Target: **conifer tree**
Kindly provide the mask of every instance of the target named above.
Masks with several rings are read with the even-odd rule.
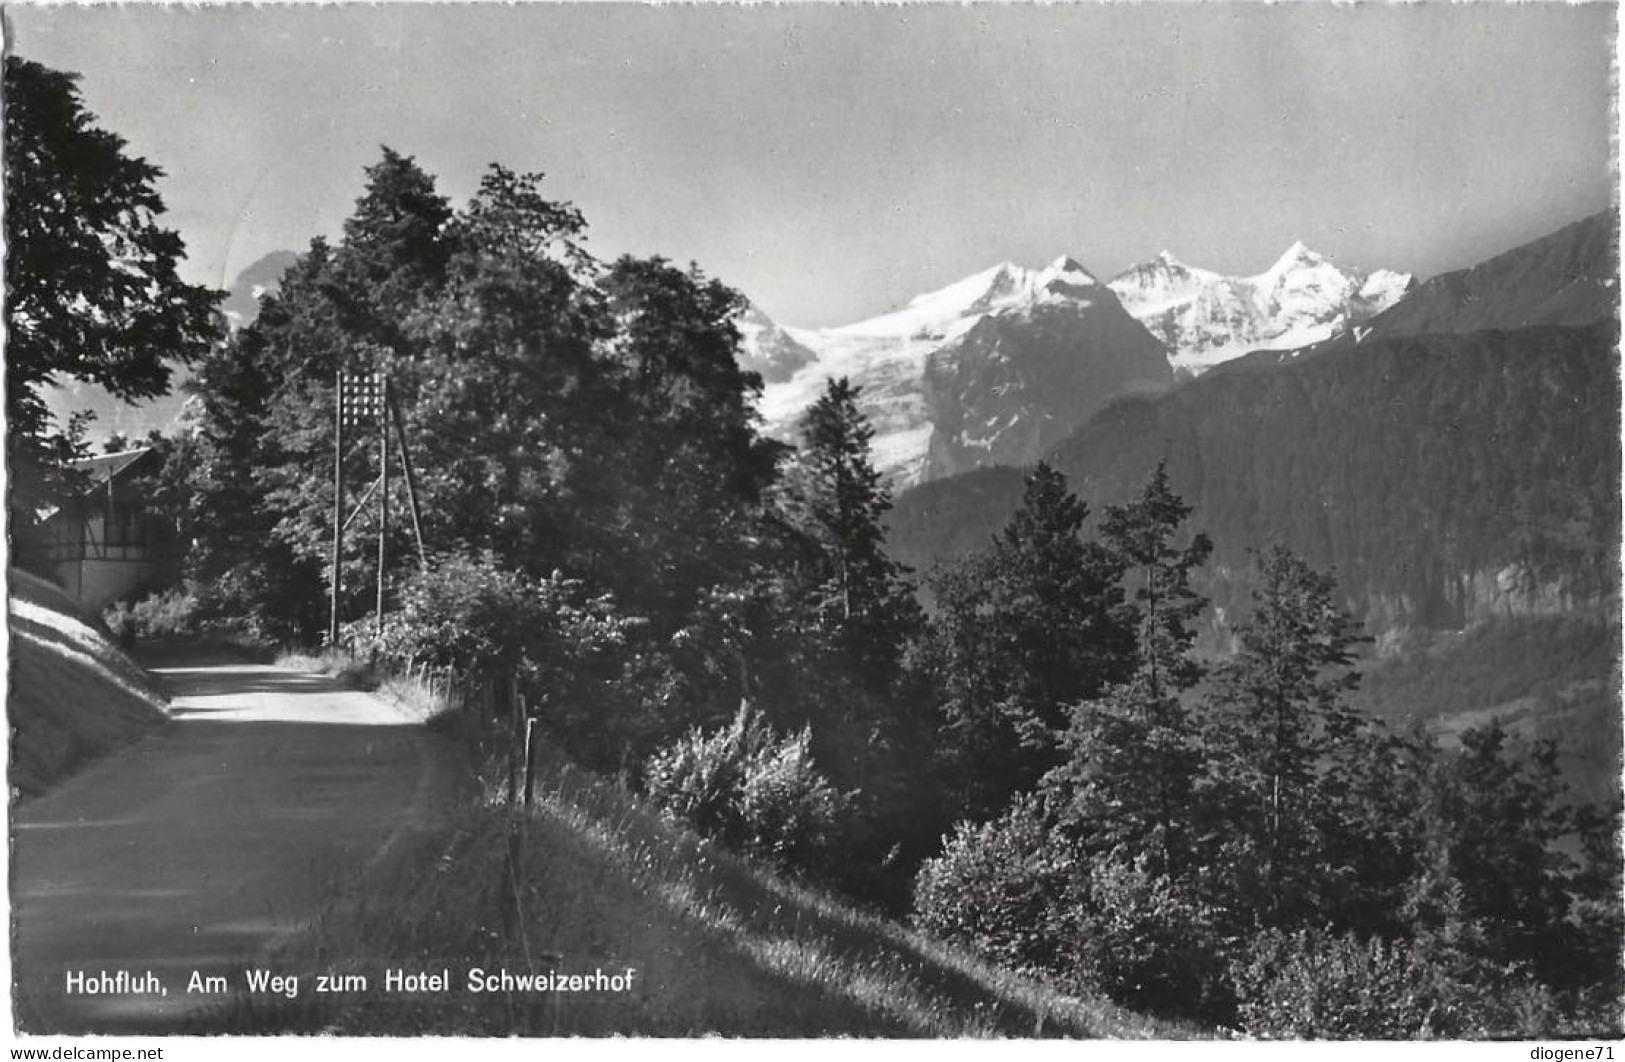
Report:
[[[1565,842],[1593,839],[1603,819],[1594,808],[1570,804],[1557,763],[1555,746],[1549,741],[1521,743],[1498,721],[1462,732],[1460,751],[1442,761],[1437,779],[1445,856],[1452,878],[1461,884],[1463,914],[1480,921],[1500,960],[1529,962],[1545,982],[1568,986],[1573,966],[1589,964],[1570,913],[1577,899],[1599,899],[1611,890],[1602,876],[1581,874],[1581,867],[1565,850]]]
[[[1133,629],[1122,607],[1121,558],[1081,535],[1088,509],[1067,487],[1064,476],[1042,462],[1027,478],[1023,504],[986,551],[939,575],[934,583],[939,605],[929,655],[942,687],[946,746],[957,761],[966,811],[979,819],[999,812],[1015,793],[1029,788],[1061,760],[1060,749],[1072,706],[1125,679],[1133,666]]]
[[[258,317],[200,365],[190,386],[200,405],[190,481],[195,547],[191,561],[194,576],[213,581],[280,638],[310,638],[321,629],[332,535],[333,431],[335,389],[340,372],[389,371],[393,382],[409,381],[417,347],[409,329],[439,281],[447,254],[441,238],[450,207],[433,189],[433,179],[412,160],[385,147],[380,161],[366,169],[367,184],[337,246],[318,238],[284,275],[277,291],[262,299]],[[341,614],[356,615],[370,604],[359,592],[373,580],[376,564],[373,550],[355,550],[346,560],[344,582],[355,600],[341,605]],[[346,477],[354,484],[377,478],[377,447],[359,444],[353,433],[346,454]],[[396,520],[390,556],[406,561],[408,528]],[[359,516],[351,535],[377,532],[370,508]]]
[[[1215,670],[1205,709],[1205,740],[1210,756],[1202,797],[1223,816],[1223,837],[1232,899],[1252,907],[1254,916],[1266,925],[1283,925],[1321,906],[1321,834],[1332,816],[1343,774],[1342,758],[1352,755],[1361,719],[1344,698],[1359,680],[1351,667],[1354,648],[1363,639],[1354,620],[1336,598],[1336,582],[1283,547],[1274,546],[1262,554],[1253,614],[1236,628],[1237,652]]]
[[[1121,845],[1149,857],[1152,873],[1175,873],[1188,866],[1195,827],[1193,789],[1203,758],[1200,735],[1182,695],[1198,682],[1203,670],[1193,654],[1196,619],[1208,602],[1191,588],[1191,573],[1207,560],[1213,546],[1205,534],[1197,533],[1182,547],[1174,541],[1192,510],[1169,487],[1165,465],[1160,463],[1138,499],[1126,505],[1108,507],[1101,526],[1105,544],[1125,568],[1125,581],[1133,587],[1132,614],[1137,634],[1133,675],[1098,698],[1077,706],[1068,736],[1069,759],[1047,782],[1060,801],[1066,829],[1097,854]]]
[[[806,589],[812,624],[839,651],[862,681],[882,687],[895,668],[904,645],[919,623],[919,612],[905,571],[886,555],[884,518],[892,499],[869,455],[873,430],[857,405],[860,389],[841,377],[830,381],[823,395],[808,409],[801,423],[802,447],[791,476],[793,520],[805,538],[804,570],[797,580]]]

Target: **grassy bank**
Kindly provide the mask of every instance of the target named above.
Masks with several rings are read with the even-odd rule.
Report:
[[[498,801],[496,782],[421,859],[422,873],[360,883],[319,923],[286,942],[273,962],[282,971],[365,975],[369,991],[333,996],[306,996],[274,1006],[238,1001],[226,1023],[239,1031],[295,1030],[365,1035],[698,1036],[1038,1037],[1188,1037],[1198,1030],[1150,1021],[1103,1002],[1062,996],[1036,982],[993,969],[905,927],[853,908],[828,895],[763,871],[649,811],[630,794],[544,750],[540,756],[536,799],[530,810],[517,811]],[[468,970],[621,975],[635,970],[627,991],[477,993],[466,990]],[[382,977],[388,968],[450,973],[450,991],[425,995],[386,995]]]
[[[15,569],[9,573],[8,617],[10,656],[7,713],[12,729],[10,784],[25,796],[37,795],[84,765],[144,736],[150,729],[167,723],[166,698],[147,674],[100,627],[83,616],[59,588]]]

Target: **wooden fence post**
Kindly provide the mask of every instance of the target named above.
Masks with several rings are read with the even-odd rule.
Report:
[[[532,803],[533,790],[534,744],[533,737],[536,719],[527,717],[525,728],[524,751],[524,785],[523,806],[528,809]]]
[[[518,803],[517,790],[521,765],[518,751],[515,747],[519,736],[519,731],[527,717],[525,696],[521,693],[515,699],[516,714],[510,722],[511,727],[507,743],[508,749],[508,783],[507,796],[510,807]]]

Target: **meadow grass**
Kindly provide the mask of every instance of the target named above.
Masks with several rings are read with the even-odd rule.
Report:
[[[298,1031],[360,1035],[1021,1037],[1186,1038],[1206,1035],[1197,1028],[1147,1019],[1103,1001],[1064,995],[1031,978],[995,969],[916,930],[854,906],[820,889],[762,869],[650,810],[633,794],[544,747],[539,750],[533,801],[528,808],[508,803],[506,772],[497,760],[483,781],[483,794],[411,857],[412,873],[399,861],[351,884],[318,922],[285,941],[270,961],[288,972],[363,974],[372,986],[364,993],[253,1004],[239,1002],[211,1026],[239,1031]],[[633,975],[628,991],[475,993],[466,989],[467,971],[488,972]],[[450,991],[428,995],[387,995],[381,986],[388,970],[450,972]],[[468,725],[467,712],[440,717],[440,725]]]
[[[11,786],[24,798],[40,794],[92,761],[137,740],[168,722],[167,700],[157,683],[117,645],[94,619],[84,616],[59,588],[14,569],[10,573],[8,604],[10,671],[6,711],[13,734],[9,774]]]

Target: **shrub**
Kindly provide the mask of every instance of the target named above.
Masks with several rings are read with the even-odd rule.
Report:
[[[381,632],[369,635],[370,620],[351,627],[358,649],[370,651],[401,667],[419,663],[435,667],[452,667],[460,671],[515,670],[526,655],[527,646],[547,624],[547,605],[541,588],[521,573],[501,567],[490,553],[479,556],[451,555],[412,575],[401,590],[399,608],[388,616]]]
[[[1251,1035],[1273,1038],[1381,1039],[1426,1038],[1503,1038],[1538,1039],[1563,1034],[1574,1022],[1563,1014],[1552,993],[1520,967],[1502,967],[1483,961],[1462,948],[1442,947],[1435,941],[1387,941],[1308,930],[1292,931],[1270,930],[1260,934],[1230,968],[1241,1025]]]
[[[1082,933],[1078,917],[1086,897],[1086,881],[1074,865],[1068,847],[1047,826],[1037,799],[1023,795],[1002,816],[983,824],[959,823],[940,856],[924,862],[915,883],[914,922],[922,928],[959,943],[1008,968],[1065,975],[1077,969],[1076,947]]]
[[[1209,1019],[1228,1017],[1231,1005],[1224,987],[1224,948],[1219,913],[1202,901],[1186,880],[1150,872],[1146,854],[1132,859],[1115,851],[1091,866],[1088,902],[1081,913],[1078,949],[1079,979],[1118,1002],[1143,1011]]]
[[[732,725],[708,735],[697,729],[650,757],[645,769],[645,789],[651,800],[667,814],[686,820],[704,834],[737,849],[785,868],[815,873],[824,869],[833,841],[850,806],[851,795],[838,793],[815,768],[810,753],[811,730],[780,739],[748,705],[743,705]]]
[[[821,872],[849,803],[816,769],[810,751],[811,731],[809,727],[779,743],[767,742],[747,765],[737,802],[744,832],[743,848],[780,866]]]
[[[199,632],[199,604],[190,592],[178,588],[153,594],[134,602],[119,601],[108,606],[103,613],[103,621],[108,630],[119,640],[127,643],[133,640],[188,636]]]
[[[477,684],[491,678],[501,687],[509,683],[528,696],[531,711],[572,755],[594,769],[614,770],[629,750],[645,741],[654,723],[642,717],[631,637],[644,621],[619,613],[610,595],[591,596],[581,582],[556,572],[542,580],[502,566],[488,551],[482,555],[452,554],[412,576],[401,590],[399,608],[388,614],[381,632],[370,617],[347,625],[344,637],[355,653],[403,671],[417,665],[448,669]]]
[[[1267,930],[1259,934],[1231,967],[1231,979],[1237,998],[1237,1016],[1247,1034],[1269,1038],[1398,1039],[1425,1035],[1432,1031],[1437,1003],[1428,975],[1410,948],[1377,940],[1363,941],[1352,934],[1333,936],[1323,932]]]
[[[737,800],[743,789],[746,770],[762,739],[754,718],[743,706],[733,725],[706,735],[697,729],[650,757],[645,768],[645,791],[658,807],[671,815],[691,823],[700,833],[736,844]]]

